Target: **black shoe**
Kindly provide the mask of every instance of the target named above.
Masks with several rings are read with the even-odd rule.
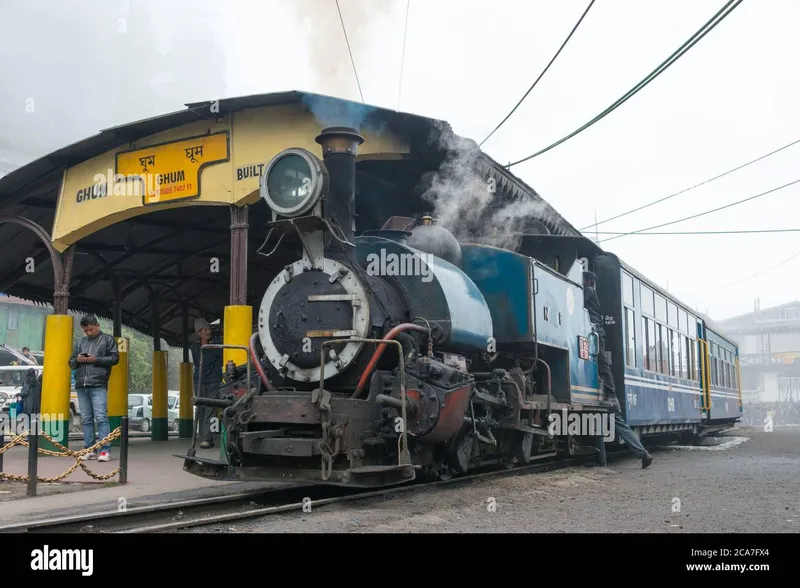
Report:
[[[642,469],[645,469],[650,466],[653,461],[653,457],[649,454],[648,456],[642,459]]]

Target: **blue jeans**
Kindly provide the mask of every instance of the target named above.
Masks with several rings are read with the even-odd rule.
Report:
[[[615,411],[615,420],[614,427],[615,435],[622,439],[628,446],[638,459],[645,459],[650,455],[639,439],[630,427],[625,422],[619,411]],[[598,454],[596,457],[596,463],[606,466],[606,456],[604,440],[602,436],[597,436],[597,442]]]
[[[98,387],[80,388],[76,388],[78,398],[84,437],[84,448],[91,447],[98,440],[95,433],[95,420],[99,440],[107,437],[110,433],[107,405],[107,389]],[[110,451],[110,444],[102,446],[101,451]]]

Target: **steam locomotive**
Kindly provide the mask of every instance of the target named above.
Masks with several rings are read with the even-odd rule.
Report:
[[[444,479],[487,466],[509,467],[559,455],[592,454],[604,429],[589,435],[585,423],[609,422],[598,373],[599,340],[583,304],[582,272],[595,271],[606,321],[606,337],[616,381],[627,385],[620,399],[629,423],[639,425],[641,433],[692,435],[735,422],[738,412],[715,417],[705,405],[707,366],[700,380],[681,379],[681,372],[657,376],[650,368],[647,346],[636,355],[625,349],[628,331],[639,332],[640,320],[625,323],[623,277],[629,275],[644,287],[645,279],[585,238],[533,236],[516,250],[460,241],[431,218],[391,217],[382,227],[356,234],[355,215],[356,155],[364,139],[351,127],[328,127],[316,137],[323,159],[296,147],[280,152],[261,176],[260,192],[271,211],[270,231],[297,239],[296,260],[275,276],[262,299],[246,365],[230,366],[219,399],[194,398],[195,404],[220,408],[224,430],[220,459],[198,453],[193,445],[184,458],[184,469],[196,475],[221,480],[256,480],[367,487],[382,487],[423,479]],[[563,272],[541,261],[564,249],[570,266]],[[692,342],[700,350],[705,331],[696,330]],[[673,389],[683,386],[688,393],[675,403]],[[652,395],[635,400],[636,390],[647,392],[648,378]],[[692,329],[705,325],[699,318]]]

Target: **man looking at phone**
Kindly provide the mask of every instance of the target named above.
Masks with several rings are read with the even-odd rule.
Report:
[[[96,443],[95,425],[100,439],[107,437],[110,432],[107,407],[107,397],[108,383],[112,366],[119,362],[118,348],[115,338],[101,331],[97,318],[93,315],[87,315],[81,318],[80,324],[86,336],[79,340],[69,361],[69,365],[75,372],[75,385],[79,401],[85,448],[90,447]],[[110,444],[102,447],[98,461],[110,461]],[[97,455],[93,452],[83,456],[82,459],[94,459]]]

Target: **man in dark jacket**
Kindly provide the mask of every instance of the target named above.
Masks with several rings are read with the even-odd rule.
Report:
[[[593,272],[587,271],[583,273],[584,285],[584,307],[588,310],[591,321],[598,335],[599,342],[598,365],[598,374],[603,381],[605,396],[613,403],[616,399],[616,391],[612,373],[611,374],[610,363],[606,353],[604,324],[598,298],[595,287],[596,276]]]
[[[606,350],[604,323],[595,287],[596,277],[593,272],[587,271],[584,274],[584,305],[588,312],[599,338],[598,375],[602,378],[605,390],[606,400],[609,404],[614,415],[615,434],[622,438],[631,450],[642,462],[642,468],[648,468],[653,462],[653,456],[646,450],[637,436],[622,418],[620,405],[616,395],[616,390]],[[602,437],[598,437],[597,441],[598,453],[596,457],[596,464],[606,466],[606,459],[604,441]]]
[[[22,412],[30,417],[39,413],[41,401],[41,376],[37,377],[35,369],[29,369],[26,373],[20,395],[23,407]]]
[[[109,435],[110,431],[107,406],[108,382],[111,372],[111,368],[120,361],[116,339],[110,335],[102,333],[97,318],[93,315],[86,315],[81,319],[80,324],[86,336],[79,340],[69,360],[69,365],[75,372],[75,384],[78,397],[84,436],[85,449],[96,443],[95,424],[97,428],[97,435],[102,439]],[[110,444],[102,447],[98,461],[110,461]],[[83,456],[83,459],[93,459],[97,456],[93,453]]]
[[[222,349],[207,349],[202,354],[202,379],[201,386],[198,385],[200,380],[201,346],[209,344],[222,344],[218,336],[214,336],[210,325],[204,318],[197,318],[194,323],[197,339],[191,346],[191,350],[194,367],[193,383],[196,397],[218,399],[222,380],[223,358]],[[211,426],[211,419],[216,413],[216,408],[198,405],[197,418],[199,425],[200,448],[206,449],[214,446],[214,433],[219,432],[219,428],[214,431]]]

